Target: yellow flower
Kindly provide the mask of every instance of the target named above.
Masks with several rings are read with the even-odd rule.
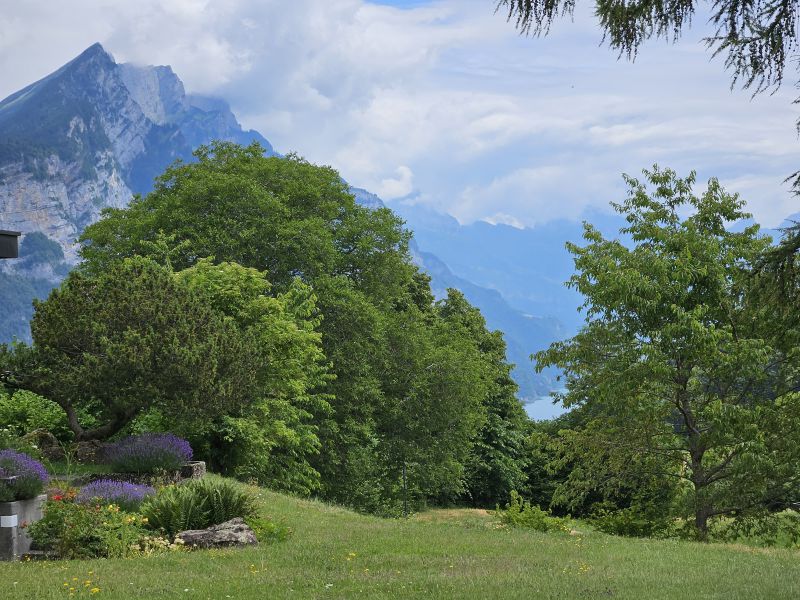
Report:
[[[91,595],[92,594],[100,593],[101,589],[97,587],[95,587],[90,590]]]

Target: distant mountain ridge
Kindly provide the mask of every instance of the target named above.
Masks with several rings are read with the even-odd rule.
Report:
[[[191,153],[198,145],[219,139],[245,144],[257,141],[271,154],[276,154],[270,143],[259,132],[244,130],[224,100],[187,94],[181,81],[169,66],[144,67],[118,63],[97,43],[58,70],[0,102],[0,228],[22,230],[21,259],[0,265],[0,310],[0,343],[16,337],[29,340],[28,322],[32,314],[31,299],[45,296],[78,261],[76,240],[87,225],[97,220],[105,207],[124,207],[135,194],[147,194],[152,188],[154,178],[176,159],[191,160]],[[432,287],[439,298],[448,287],[459,288],[484,314],[490,327],[505,331],[510,360],[518,365],[513,373],[520,386],[520,397],[529,401],[546,394],[553,386],[552,373],[534,374],[528,355],[562,336],[565,330],[556,319],[535,317],[511,307],[499,293],[454,274],[450,267],[424,244],[411,243],[414,260],[432,276]],[[384,205],[380,198],[363,189],[351,188],[360,204],[374,208]]]

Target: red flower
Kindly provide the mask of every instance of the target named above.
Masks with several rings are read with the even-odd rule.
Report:
[[[64,497],[63,495],[54,495],[52,498],[52,500],[57,501],[61,501],[65,498]]]

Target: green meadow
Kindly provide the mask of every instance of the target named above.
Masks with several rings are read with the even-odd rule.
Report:
[[[747,546],[620,538],[597,533],[577,522],[572,534],[546,534],[500,527],[490,512],[466,509],[434,510],[403,520],[392,520],[362,515],[326,504],[258,490],[264,515],[292,529],[289,538],[247,550],[176,552],[133,559],[7,563],[0,565],[0,598],[34,600],[79,598],[116,599],[183,598],[187,599],[368,598],[520,598],[717,599],[800,598],[800,552],[791,550],[755,548]]]

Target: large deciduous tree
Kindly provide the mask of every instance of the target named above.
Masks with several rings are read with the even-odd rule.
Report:
[[[216,265],[208,258],[175,275],[207,304],[233,321],[251,342],[257,368],[253,402],[239,408],[230,410],[215,419],[189,420],[188,437],[202,446],[215,468],[243,479],[256,480],[274,489],[306,494],[319,488],[319,474],[309,462],[321,449],[317,433],[319,426],[329,415],[330,409],[324,389],[328,379],[327,364],[321,346],[321,334],[316,330],[321,320],[311,287],[297,280],[290,283],[286,291],[273,296],[269,294],[270,284],[262,272],[233,263],[224,262]]]
[[[573,338],[536,355],[538,369],[552,364],[564,370],[567,390],[561,397],[566,406],[583,406],[588,419],[585,427],[570,434],[569,447],[590,465],[599,458],[598,469],[584,468],[574,488],[585,487],[585,479],[598,475],[607,481],[623,477],[633,464],[640,472],[678,482],[680,511],[690,517],[700,538],[706,538],[710,520],[721,515],[743,517],[797,496],[800,479],[800,449],[795,442],[800,434],[800,396],[797,392],[797,351],[777,343],[764,308],[753,289],[752,269],[768,247],[770,239],[760,235],[755,224],[734,231],[728,227],[748,216],[742,212],[743,202],[712,179],[700,197],[693,194],[694,175],[680,179],[670,169],[645,171],[646,182],[628,178],[629,198],[614,207],[628,220],[621,233],[626,241],[606,239],[589,224],[585,229],[586,246],[569,245],[577,269],[569,284],[585,296],[586,326]]]

